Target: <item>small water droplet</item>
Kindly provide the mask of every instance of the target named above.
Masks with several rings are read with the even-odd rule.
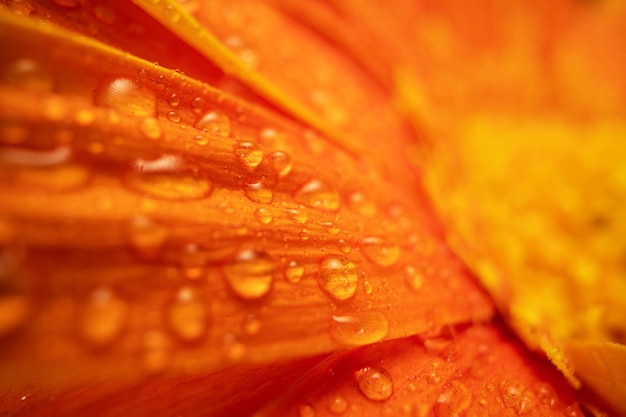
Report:
[[[285,209],[284,212],[290,219],[295,221],[301,224],[305,224],[308,220],[308,216],[304,210],[294,209]]]
[[[351,247],[345,240],[341,239],[338,242],[338,247],[341,252],[345,254],[349,254],[351,251]]]
[[[338,316],[333,316],[330,328],[330,335],[333,340],[339,344],[345,346],[360,346],[378,342],[384,339],[389,332],[389,324],[385,316],[379,312],[369,311],[350,315]]]
[[[3,71],[2,78],[6,83],[13,87],[28,91],[40,93],[47,92],[51,92],[54,88],[54,81],[52,76],[46,68],[46,67],[33,60],[24,58],[16,60]]]
[[[99,83],[94,92],[94,103],[98,106],[115,109],[121,112],[140,117],[145,117],[154,115],[156,107],[156,96],[153,92],[130,79],[125,77],[107,77]]]
[[[95,113],[89,109],[82,108],[77,110],[74,114],[73,118],[76,124],[83,126],[88,126],[92,124],[96,117]]]
[[[469,408],[472,403],[473,396],[470,390],[460,381],[453,381],[445,386],[438,398],[434,408],[434,413],[436,417],[451,417],[463,415]]]
[[[199,166],[176,155],[166,155],[154,160],[136,159],[124,177],[125,184],[134,191],[144,193],[156,198],[172,200],[191,200],[207,197],[213,191],[213,184],[208,180]]]
[[[129,244],[134,252],[143,259],[150,260],[155,259],[159,254],[170,235],[170,231],[168,227],[156,222],[149,218],[144,216],[137,216],[130,221],[128,231],[128,238]]]
[[[558,404],[558,396],[554,390],[549,384],[545,383],[541,383],[536,386],[537,397],[538,403],[543,405],[550,409],[554,409]]]
[[[215,111],[212,111],[207,113],[198,120],[195,126],[198,129],[216,136],[229,137],[231,133],[231,121],[229,117],[219,112]]]
[[[340,395],[334,395],[330,400],[328,406],[329,410],[333,413],[338,414],[342,414],[346,411],[348,407],[348,403],[345,397],[344,397]]]
[[[353,263],[342,256],[336,255],[329,255],[322,258],[319,265],[319,269],[318,280],[321,288],[329,295],[333,298],[339,300],[346,300],[354,296],[357,288],[358,278],[356,268]]]
[[[392,395],[394,391],[393,382],[392,378],[385,369],[378,367],[365,367],[355,372],[355,376],[358,387],[362,394],[367,398],[374,401],[387,401]]]
[[[585,415],[580,409],[577,403],[567,406],[563,413],[564,417],[584,417]]]
[[[246,248],[241,250],[226,264],[222,268],[225,279],[233,291],[239,296],[245,299],[257,299],[266,295],[271,289],[274,264],[268,254],[251,249]]]
[[[271,204],[273,197],[273,193],[271,189],[265,186],[265,185],[261,180],[256,182],[250,183],[245,184],[245,194],[251,201],[263,204]]]
[[[225,338],[223,348],[224,353],[228,359],[232,362],[239,362],[245,357],[246,351],[246,346],[242,343],[232,334],[228,334]]]
[[[265,208],[257,208],[254,213],[255,216],[258,221],[262,224],[268,224],[272,222],[273,218],[270,210],[269,210]]]
[[[308,230],[306,229],[302,229],[299,233],[298,235],[300,240],[303,241],[308,241],[310,237],[310,234]]]
[[[179,12],[171,5],[166,5],[163,10],[163,15],[166,20],[168,20],[172,23],[176,23],[180,20],[181,16]]]
[[[176,93],[172,93],[167,99],[168,104],[173,107],[175,107],[179,106],[180,102],[180,98]]]
[[[188,342],[192,342],[200,340],[205,334],[207,329],[207,304],[201,301],[191,288],[185,286],[179,292],[175,301],[169,308],[169,319],[172,330],[182,339]]]
[[[169,111],[166,116],[168,120],[174,123],[178,123],[181,121],[181,117],[178,113],[174,111]]]
[[[301,404],[298,408],[299,417],[315,417],[316,414],[314,409],[311,405],[307,404]]]
[[[161,137],[163,133],[160,125],[158,121],[151,117],[147,117],[139,121],[138,126],[140,132],[145,138],[153,140],[157,140]]]
[[[195,143],[199,146],[204,146],[209,142],[208,138],[204,135],[198,134],[200,135],[195,135],[193,139]]]
[[[329,212],[333,212],[338,210],[340,200],[337,191],[321,180],[312,180],[307,183],[296,192],[294,196],[295,201],[310,207]]]
[[[423,275],[413,266],[406,266],[404,269],[405,280],[409,287],[416,291],[422,288],[424,281]]]
[[[373,217],[376,215],[377,211],[376,207],[371,201],[367,199],[363,193],[357,191],[350,194],[348,198],[349,205],[351,209],[360,214],[366,217]]]
[[[14,331],[26,323],[28,317],[30,305],[26,298],[20,295],[6,294],[2,294],[0,297],[0,338]],[[2,262],[0,259],[0,278],[4,275],[1,271],[3,268]]]
[[[500,385],[500,390],[504,404],[508,407],[514,409],[518,415],[521,415],[529,412],[532,408],[534,404],[534,396],[521,382],[514,380],[504,380]]]
[[[169,364],[171,360],[171,341],[167,335],[160,331],[153,330],[146,333],[143,340],[144,348],[143,365],[147,372],[156,373],[164,370]]]
[[[292,283],[298,283],[301,279],[304,273],[304,267],[294,260],[291,260],[288,264],[285,270],[285,276],[288,281]]]
[[[261,323],[259,319],[254,315],[250,314],[245,317],[244,321],[242,326],[245,333],[249,336],[256,336],[259,332],[261,327]]]
[[[363,285],[364,291],[366,295],[370,295],[373,291],[373,288],[370,282],[366,280],[364,280]]]
[[[235,144],[234,148],[234,153],[240,160],[243,164],[250,168],[257,167],[262,161],[264,157],[264,153],[263,152],[256,143],[248,141],[242,141]]]
[[[207,257],[207,253],[196,244],[191,243],[184,246],[179,261],[180,268],[183,276],[189,279],[197,279],[203,276],[205,271],[205,267],[208,260]]]
[[[360,246],[365,256],[373,262],[381,266],[387,267],[395,264],[399,258],[400,254],[399,247],[383,238],[374,236],[375,237],[366,237],[360,241]]]
[[[127,306],[125,302],[115,296],[110,289],[105,288],[101,288],[92,293],[83,312],[80,328],[83,336],[89,343],[97,347],[107,345],[117,338],[123,329],[126,322],[127,310]]]
[[[291,172],[292,166],[291,156],[287,152],[277,151],[271,153],[267,155],[266,159],[271,169],[275,172],[281,177],[285,176]]]
[[[192,108],[194,113],[199,114],[202,112],[205,105],[205,99],[201,97],[197,97],[192,100],[191,105]]]
[[[42,112],[43,117],[50,121],[57,122],[62,120],[66,118],[68,113],[68,109],[66,103],[62,97],[56,95],[50,96],[43,100],[41,113]]]

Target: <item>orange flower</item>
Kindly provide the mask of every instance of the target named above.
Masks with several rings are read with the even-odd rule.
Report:
[[[556,115],[573,114],[612,139],[622,132],[626,78],[601,52],[604,66],[568,61],[580,50],[563,48],[557,29],[584,26],[579,34],[622,34],[624,6],[531,2],[525,6],[489,1],[474,5],[404,1],[397,2],[252,0],[32,1],[0,1],[0,368],[0,410],[9,415],[283,415],[306,416],[437,415],[582,415],[577,402],[585,402],[594,413],[623,412],[621,380],[625,370],[623,345],[594,342],[622,330],[621,279],[609,280],[611,291],[590,300],[571,291],[561,304],[538,301],[523,283],[526,263],[543,260],[526,235],[503,235],[517,209],[533,214],[525,193],[505,193],[515,177],[507,170],[490,170],[516,152],[488,152],[496,134],[534,150],[541,147],[511,134],[519,117],[528,134],[553,135],[542,123]],[[589,384],[577,393],[555,367],[523,346],[495,313],[494,303],[530,349],[543,350],[577,388],[579,377]],[[603,307],[600,316],[578,327],[563,316],[579,306]],[[607,74],[614,84],[590,90],[579,78],[590,73]],[[607,253],[599,243],[581,268],[603,262]],[[602,160],[617,163],[617,151],[598,139]],[[559,269],[567,256],[539,263],[541,271]],[[561,213],[548,204],[537,209],[547,220],[558,219]],[[556,245],[566,238],[546,227],[538,232]],[[489,294],[483,290],[466,265],[478,272]],[[538,294],[554,296],[564,283]],[[577,283],[575,271],[558,282]],[[559,142],[554,148],[575,152],[572,146]],[[607,117],[616,122],[608,127],[597,123]],[[615,206],[602,207],[601,214],[616,212]],[[575,126],[566,117],[555,126]],[[581,248],[565,244],[565,255]],[[563,167],[546,163],[557,175]],[[618,255],[608,258],[617,271]],[[534,190],[530,178],[522,190]],[[581,335],[588,345],[572,342]]]

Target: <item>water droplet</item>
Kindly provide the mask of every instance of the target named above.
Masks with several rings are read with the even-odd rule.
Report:
[[[245,333],[249,336],[253,336],[258,334],[260,330],[261,326],[261,321],[251,314],[245,317],[243,324],[243,329]]]
[[[6,144],[13,145],[20,144],[26,141],[29,137],[31,132],[27,127],[16,124],[2,124],[0,127],[0,142]]]
[[[329,255],[322,258],[319,265],[319,273],[318,280],[321,288],[329,295],[333,298],[339,300],[345,300],[353,297],[356,291],[358,282],[358,277],[356,269],[353,263],[341,256],[337,255]]]
[[[448,417],[461,416],[471,406],[473,397],[469,389],[460,381],[453,381],[445,386],[438,398],[434,408],[435,417]]]
[[[285,276],[288,281],[292,283],[298,283],[301,279],[303,275],[304,271],[304,267],[294,260],[290,261],[285,270]]]
[[[168,120],[174,123],[178,123],[181,121],[181,117],[178,113],[174,111],[169,111],[166,116]]]
[[[370,282],[366,280],[364,280],[363,285],[364,291],[366,295],[370,295],[373,291],[373,288]]]
[[[196,128],[214,135],[224,137],[229,137],[231,133],[231,122],[229,117],[219,112],[215,111],[207,112],[203,117],[201,117],[198,121],[195,126]]]
[[[140,117],[145,117],[154,115],[156,107],[156,100],[155,93],[126,77],[107,77],[99,83],[94,92],[94,101],[96,105],[103,107],[116,109],[118,111]]]
[[[344,397],[340,395],[336,395],[331,398],[329,402],[328,407],[331,412],[336,414],[340,414],[344,413],[347,409],[348,407],[348,403],[345,397]]]
[[[405,280],[409,287],[416,291],[422,288],[424,279],[422,274],[413,266],[406,266],[404,269]]]
[[[373,262],[381,266],[390,266],[396,263],[399,258],[400,252],[399,248],[397,245],[390,243],[385,239],[380,237],[366,237],[360,241],[360,246],[365,256]]]
[[[540,383],[536,388],[537,395],[537,399],[538,403],[544,405],[550,409],[554,409],[558,404],[558,396],[554,390],[549,384],[545,383]]]
[[[207,328],[207,305],[201,301],[191,288],[185,287],[180,290],[174,303],[170,306],[169,313],[169,319],[172,330],[182,339],[189,342],[199,341],[205,335]]]
[[[352,315],[338,316],[333,316],[330,328],[330,335],[333,340],[339,344],[345,346],[359,346],[378,342],[384,339],[387,335],[389,331],[389,325],[387,319],[383,314],[378,312],[368,311],[369,312],[357,313]]]
[[[175,107],[179,106],[180,102],[180,98],[176,93],[172,93],[167,99],[168,104],[173,107]]]
[[[513,380],[504,380],[500,385],[500,390],[504,404],[508,407],[513,409],[520,415],[527,413],[531,410],[534,404],[534,396],[521,382]]]
[[[68,109],[65,101],[61,96],[53,95],[55,96],[50,96],[43,100],[42,107],[42,114],[47,120],[55,122],[61,121],[67,117]]]
[[[199,134],[200,135],[195,135],[193,139],[196,144],[200,146],[205,146],[209,141],[207,137]]]
[[[23,325],[27,320],[29,312],[29,304],[25,296],[4,294],[0,296],[0,338],[14,331]],[[3,269],[2,263],[0,260],[0,269]],[[0,271],[0,277],[4,274]]]
[[[240,160],[243,164],[250,168],[257,167],[262,161],[264,157],[264,153],[263,152],[256,143],[248,141],[244,141],[236,143],[233,149],[235,154]]]
[[[208,260],[207,257],[207,253],[194,243],[190,243],[184,247],[179,260],[182,275],[189,279],[198,279],[204,275],[205,267]]]
[[[51,75],[46,68],[35,61],[30,59],[18,59],[5,69],[2,74],[2,80],[11,86],[23,90],[40,93],[47,92],[51,92],[54,88],[54,81]]]
[[[227,334],[224,340],[223,350],[227,358],[232,362],[240,362],[244,357],[246,353],[246,346],[240,342],[238,340],[233,334]]]
[[[273,193],[271,189],[266,187],[262,181],[256,181],[258,182],[249,183],[245,184],[245,194],[251,201],[263,204],[271,204],[273,197]]]
[[[83,126],[88,126],[92,124],[96,117],[95,113],[89,109],[82,108],[77,110],[74,114],[73,118],[76,124]]]
[[[376,215],[377,211],[376,207],[371,201],[367,199],[363,193],[357,191],[350,194],[348,198],[349,205],[351,209],[360,214],[366,217],[373,217]]]
[[[234,53],[238,55],[245,66],[249,69],[254,69],[258,68],[259,64],[259,58],[257,53],[246,45],[244,41],[238,36],[230,36],[224,40],[224,44],[228,46]]]
[[[207,179],[199,166],[176,155],[166,155],[154,160],[136,159],[124,177],[124,182],[130,189],[158,198],[172,200],[190,200],[203,198],[211,194],[213,187],[212,183]]]
[[[565,411],[563,413],[564,417],[584,417],[585,415],[580,409],[577,403],[570,405],[566,407]]]
[[[315,417],[316,414],[314,409],[311,405],[307,404],[303,404],[298,407],[298,411],[299,417]]]
[[[339,250],[345,254],[347,254],[351,252],[351,247],[345,240],[341,239],[338,242],[338,246]]]
[[[291,172],[292,166],[291,157],[288,153],[280,151],[270,153],[266,158],[266,159],[271,169],[275,172],[281,177],[285,176]]]
[[[331,212],[339,210],[339,196],[336,190],[332,189],[328,184],[320,180],[312,180],[304,185],[295,193],[294,198],[297,202],[313,208]]]
[[[131,247],[142,259],[151,260],[157,257],[170,235],[170,231],[168,227],[156,222],[149,218],[144,216],[137,216],[130,221],[128,231],[128,240]]]
[[[252,249],[243,249],[238,252],[227,264],[222,267],[223,274],[232,290],[239,296],[246,299],[257,299],[266,295],[271,289],[274,264],[271,259],[266,253],[256,251]]]
[[[306,229],[302,229],[299,233],[298,235],[300,240],[303,241],[308,241],[310,237],[310,234],[308,230]]]
[[[153,140],[157,140],[161,137],[163,133],[160,125],[158,121],[151,117],[147,117],[139,121],[138,126],[140,132],[145,138]]]
[[[269,210],[265,208],[257,208],[254,213],[255,216],[258,221],[263,224],[268,224],[272,222],[273,218],[270,210]]]
[[[176,23],[180,20],[181,16],[179,12],[174,7],[170,5],[166,5],[163,10],[163,16],[172,23]]]
[[[92,293],[88,302],[85,307],[80,325],[81,332],[84,338],[91,344],[97,347],[109,344],[119,336],[126,322],[127,310],[127,306],[125,302],[118,298],[108,288],[101,288]]]
[[[385,369],[378,367],[364,367],[356,372],[355,375],[358,387],[362,394],[367,398],[374,401],[387,401],[392,395],[394,391],[393,382],[392,378]]]
[[[297,209],[285,209],[284,212],[290,219],[295,221],[301,224],[303,224],[307,223],[308,219],[308,217],[305,211]]]
[[[171,347],[171,341],[166,334],[160,331],[153,330],[146,333],[144,337],[144,351],[143,362],[145,370],[151,373],[156,373],[164,370],[169,364],[171,360],[171,355],[170,351]]]
[[[205,105],[205,99],[201,97],[197,97],[192,100],[191,105],[192,108],[194,113],[199,114],[202,112]]]

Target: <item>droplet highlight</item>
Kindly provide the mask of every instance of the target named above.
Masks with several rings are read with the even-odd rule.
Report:
[[[230,136],[232,127],[230,118],[224,114],[216,111],[212,111],[207,113],[197,121],[195,127],[203,131],[216,136],[226,137]],[[194,107],[195,99],[191,106]],[[201,104],[195,104],[199,106]]]
[[[141,117],[154,116],[156,108],[156,97],[154,92],[140,85],[131,79],[119,76],[121,77],[107,77],[99,83],[94,92],[94,102],[97,106],[111,108],[115,109],[121,112]]]
[[[243,141],[237,143],[234,147],[234,152],[237,157],[244,165],[250,168],[257,167],[262,161],[264,157],[264,153],[256,143],[248,141]]]
[[[273,279],[274,262],[271,259],[268,254],[251,249],[243,249],[238,252],[229,262],[222,267],[223,274],[231,289],[240,297],[246,299],[258,299],[264,296],[270,291]]]
[[[350,315],[334,316],[332,318],[330,329],[330,336],[334,341],[343,346],[360,346],[378,342],[384,339],[389,333],[389,324],[385,316],[379,312],[370,311]]]
[[[321,288],[331,297],[338,300],[346,300],[354,296],[357,288],[358,280],[358,275],[354,264],[342,256],[336,255],[328,255],[321,259],[319,266],[318,282]]]
[[[389,373],[385,369],[378,367],[365,367],[355,372],[355,378],[360,392],[367,398],[373,401],[387,401],[394,393],[393,381]]]

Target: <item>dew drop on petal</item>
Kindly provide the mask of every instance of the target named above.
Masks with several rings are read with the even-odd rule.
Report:
[[[248,141],[243,141],[236,144],[233,149],[235,154],[244,165],[250,168],[257,167],[262,161],[264,157],[264,153],[256,143]]]
[[[304,267],[294,260],[293,260],[288,263],[284,273],[287,280],[292,283],[299,283],[304,273]]]
[[[298,408],[298,413],[299,417],[315,417],[316,413],[314,408],[311,405],[307,404],[301,404]]]
[[[261,327],[261,322],[255,315],[252,314],[245,316],[242,326],[244,333],[249,336],[253,336],[257,335],[260,331]]]
[[[172,107],[176,107],[180,105],[180,98],[176,93],[172,93],[167,99],[167,103]]]
[[[258,203],[264,204],[268,204],[272,202],[273,198],[273,191],[269,188],[261,181],[250,183],[244,184],[244,191],[247,198],[252,201]]]
[[[287,216],[290,219],[298,223],[303,224],[307,223],[308,219],[308,217],[305,211],[304,210],[296,209],[285,209],[284,212]]]
[[[340,201],[338,192],[331,187],[326,183],[320,180],[312,180],[304,185],[295,193],[294,197],[295,201],[306,206],[329,212],[333,212],[338,210]]]
[[[266,159],[270,166],[273,171],[281,177],[285,176],[291,172],[292,166],[291,157],[288,153],[280,151],[276,151],[271,153],[267,155]]]
[[[91,344],[97,347],[109,344],[118,337],[126,324],[127,312],[128,308],[125,302],[113,294],[111,290],[107,288],[100,288],[93,292],[88,300],[83,312],[80,324],[80,331],[85,340]]]
[[[354,211],[366,217],[371,217],[375,216],[377,212],[377,208],[371,201],[367,199],[363,193],[356,191],[348,195],[348,200],[350,208]]]
[[[351,252],[351,248],[350,244],[343,239],[340,239],[338,242],[338,247],[341,252],[345,254],[349,254]]]
[[[543,405],[550,409],[554,409],[558,404],[558,397],[556,393],[552,387],[548,384],[544,382],[537,385],[536,390],[537,394],[536,395],[538,403]]]
[[[205,105],[205,99],[201,97],[195,97],[191,102],[191,106],[192,108],[194,113],[198,114],[202,113],[203,109]]]
[[[12,332],[25,324],[29,313],[30,305],[27,299],[21,295],[7,294],[2,294],[0,297],[0,338]],[[2,262],[0,259],[0,278],[3,274],[1,270],[3,269]]]
[[[196,244],[191,243],[186,245],[185,245],[180,256],[179,261],[180,269],[183,276],[189,279],[198,279],[204,275],[206,263],[208,261],[206,252]]]
[[[405,281],[410,288],[416,291],[421,289],[424,283],[424,278],[422,274],[413,266],[409,265],[404,268],[404,273]]]
[[[339,395],[335,395],[330,398],[328,405],[330,411],[335,414],[342,414],[346,411],[348,407],[348,403],[345,397]]]
[[[516,411],[519,416],[527,413],[534,407],[534,396],[532,392],[528,390],[521,382],[514,380],[504,380],[500,385],[500,390],[504,404],[508,407]]]
[[[190,287],[184,287],[179,291],[176,299],[169,309],[169,319],[171,327],[175,334],[185,341],[190,342],[198,341],[206,334],[208,313],[206,303],[202,302]]]
[[[198,134],[200,135],[195,135],[193,139],[194,143],[195,143],[199,146],[204,146],[209,143],[209,139],[204,135]]]
[[[199,166],[176,155],[164,155],[157,159],[151,160],[137,159],[127,171],[124,176],[124,184],[133,191],[144,193],[156,198],[171,200],[187,200],[200,199],[209,195],[213,189],[213,185],[205,175]]]
[[[181,120],[181,116],[175,111],[169,111],[166,115],[167,119],[172,122],[175,123],[179,123]]]
[[[231,121],[229,117],[217,111],[211,111],[202,116],[196,123],[195,127],[203,131],[216,136],[229,137],[231,133]]]
[[[360,346],[378,342],[384,339],[389,332],[389,324],[385,316],[379,312],[369,311],[367,312],[357,313],[349,315],[333,316],[329,332],[332,339],[337,343],[343,346]]]
[[[361,249],[367,258],[373,262],[381,266],[387,267],[395,264],[399,258],[400,252],[399,247],[383,238],[375,236],[367,237],[360,241],[360,245]]]
[[[355,372],[355,376],[358,388],[363,395],[367,398],[374,401],[386,401],[391,397],[394,391],[393,382],[392,378],[385,369],[378,367],[365,367]]]
[[[318,281],[321,288],[331,297],[338,300],[346,300],[354,296],[357,288],[358,280],[358,275],[354,264],[342,256],[338,255],[327,255],[320,260],[319,267]]]
[[[151,330],[145,334],[143,342],[144,347],[143,358],[143,363],[145,370],[151,373],[155,373],[163,371],[170,364],[171,358],[171,339],[164,333],[157,330]]]
[[[145,216],[138,216],[130,220],[128,227],[128,241],[131,248],[140,258],[149,260],[157,257],[170,236],[170,229],[166,226],[157,222]]]
[[[436,417],[444,417],[461,416],[467,411],[472,403],[473,397],[471,391],[461,382],[455,380],[446,385],[441,392],[434,407],[434,413]]]
[[[154,115],[156,107],[156,98],[155,93],[137,83],[129,78],[123,77],[107,77],[99,83],[94,92],[94,102],[97,106],[116,109],[121,112],[140,117],[146,117]]]
[[[268,224],[272,222],[273,218],[270,210],[265,208],[257,208],[254,212],[255,218],[262,224]]]
[[[270,291],[273,278],[274,263],[271,259],[268,254],[247,248],[241,250],[222,267],[223,274],[230,288],[240,297],[246,299],[257,299],[263,297]]]
[[[41,65],[36,61],[24,58],[15,61],[8,66],[0,75],[3,81],[11,86],[19,89],[38,93],[51,92],[54,88],[54,80],[52,76],[48,71],[45,66]]]

